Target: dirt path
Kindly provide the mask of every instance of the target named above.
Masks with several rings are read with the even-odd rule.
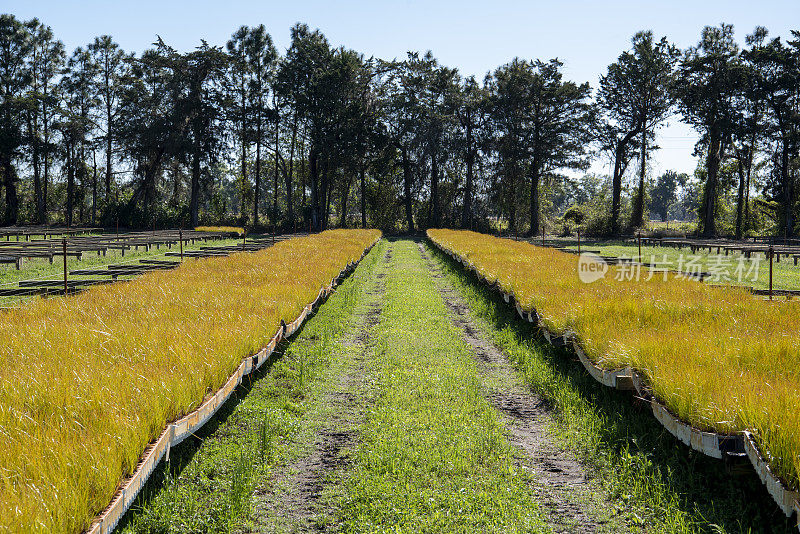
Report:
[[[334,491],[341,474],[349,465],[348,453],[357,442],[356,429],[362,424],[368,401],[364,383],[366,379],[365,362],[369,352],[370,334],[380,317],[385,289],[386,270],[391,258],[391,245],[377,267],[374,281],[366,288],[363,304],[359,306],[352,319],[349,331],[340,344],[345,350],[343,366],[333,371],[331,383],[323,393],[311,418],[316,422],[313,447],[306,449],[300,457],[279,468],[273,476],[271,494],[260,503],[261,507],[272,507],[269,515],[273,520],[256,525],[254,532],[324,532],[330,530],[328,520],[334,508],[327,492]]]
[[[584,466],[569,453],[558,446],[548,435],[547,429],[553,419],[542,399],[524,387],[504,353],[484,336],[480,327],[457,291],[447,282],[438,264],[431,259],[421,242],[419,249],[447,307],[450,311],[453,323],[462,333],[464,339],[473,349],[492,405],[501,413],[505,422],[509,442],[521,452],[517,460],[533,472],[535,482],[534,491],[546,515],[547,521],[554,532],[592,533],[597,532],[630,532],[630,527],[612,518],[599,483],[589,477]]]

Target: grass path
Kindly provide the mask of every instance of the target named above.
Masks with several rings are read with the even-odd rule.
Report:
[[[343,532],[531,532],[548,531],[532,489],[532,476],[516,459],[517,451],[506,439],[502,418],[489,402],[472,351],[450,319],[446,307],[414,241],[398,241],[391,244],[392,259],[386,278],[386,290],[381,317],[371,336],[372,355],[366,362],[366,372],[374,378],[373,399],[352,456],[335,524]]]
[[[286,459],[259,488],[253,518],[253,532],[304,532],[312,530],[325,530],[334,525],[333,520],[337,499],[341,498],[341,479],[349,464],[349,453],[357,439],[357,429],[363,422],[370,398],[368,388],[370,376],[366,368],[370,336],[380,314],[385,293],[385,277],[391,253],[385,240],[374,253],[376,257],[369,276],[353,296],[355,303],[348,325],[333,347],[332,364],[308,397],[308,408],[298,423],[299,429],[287,445]]]
[[[551,409],[542,398],[526,388],[501,349],[490,340],[459,293],[447,279],[440,265],[432,260],[422,243],[419,247],[429,271],[450,313],[453,324],[460,330],[464,339],[470,346],[478,362],[478,366],[489,401],[502,414],[510,442],[519,450],[518,461],[535,475],[534,493],[546,512],[547,522],[555,532],[624,532],[636,530],[636,526],[628,522],[609,505],[601,481],[594,478],[572,453],[555,443],[548,431],[553,422]]]

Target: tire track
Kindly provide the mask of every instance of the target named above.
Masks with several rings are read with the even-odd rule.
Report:
[[[534,484],[533,490],[544,510],[549,526],[557,533],[631,532],[631,528],[622,521],[609,518],[608,507],[601,497],[604,493],[599,482],[590,477],[585,467],[568,452],[559,447],[549,436],[547,429],[553,420],[550,410],[541,398],[524,387],[502,350],[486,338],[456,289],[447,282],[441,269],[429,256],[423,244],[419,243],[419,249],[443,299],[451,314],[452,322],[462,333],[464,339],[474,351],[480,372],[487,387],[487,399],[503,416],[509,441],[520,453],[518,461],[533,472]]]
[[[257,524],[253,532],[325,532],[330,530],[327,520],[333,510],[325,494],[332,484],[336,484],[340,475],[350,464],[349,452],[357,442],[356,431],[363,421],[368,398],[365,392],[365,362],[370,350],[371,332],[379,320],[385,293],[385,278],[392,250],[390,245],[375,272],[373,285],[365,291],[365,303],[355,315],[348,333],[340,344],[351,353],[343,357],[350,360],[344,366],[345,372],[339,375],[318,403],[323,406],[327,417],[322,425],[317,429],[313,447],[310,452],[278,469],[270,482],[272,498],[263,499],[262,506],[272,507],[272,514],[279,524]]]

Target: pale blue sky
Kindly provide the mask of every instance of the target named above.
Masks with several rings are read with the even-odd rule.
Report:
[[[406,50],[431,50],[442,63],[478,77],[517,56],[530,59],[558,57],[564,62],[567,78],[597,86],[598,77],[629,43],[629,39],[637,30],[652,29],[657,37],[665,35],[682,49],[697,42],[702,26],[733,23],[741,45],[756,24],[766,26],[772,36],[788,37],[791,29],[800,29],[800,0],[728,1],[706,0],[658,2],[648,1],[497,1],[493,2],[453,1],[264,1],[161,1],[141,0],[136,2],[3,0],[0,10],[27,19],[36,16],[49,25],[70,50],[89,42],[97,35],[110,33],[125,50],[141,52],[159,35],[169,44],[182,51],[192,49],[202,38],[213,44],[223,44],[238,26],[264,24],[281,50],[288,45],[290,26],[299,21],[321,29],[334,46],[343,45],[365,54],[387,59],[404,56]],[[651,157],[655,174],[669,168],[690,173],[697,164],[691,154],[696,135],[676,117],[661,133],[659,143],[663,148]],[[604,171],[600,161],[594,170]]]

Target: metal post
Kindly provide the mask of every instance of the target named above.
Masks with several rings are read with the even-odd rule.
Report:
[[[62,240],[63,264],[64,291],[65,297],[68,292],[68,282],[67,259],[67,241],[65,236]]]
[[[769,263],[769,300],[772,301],[773,299],[773,256],[774,252],[772,243],[770,244],[768,249]]]

